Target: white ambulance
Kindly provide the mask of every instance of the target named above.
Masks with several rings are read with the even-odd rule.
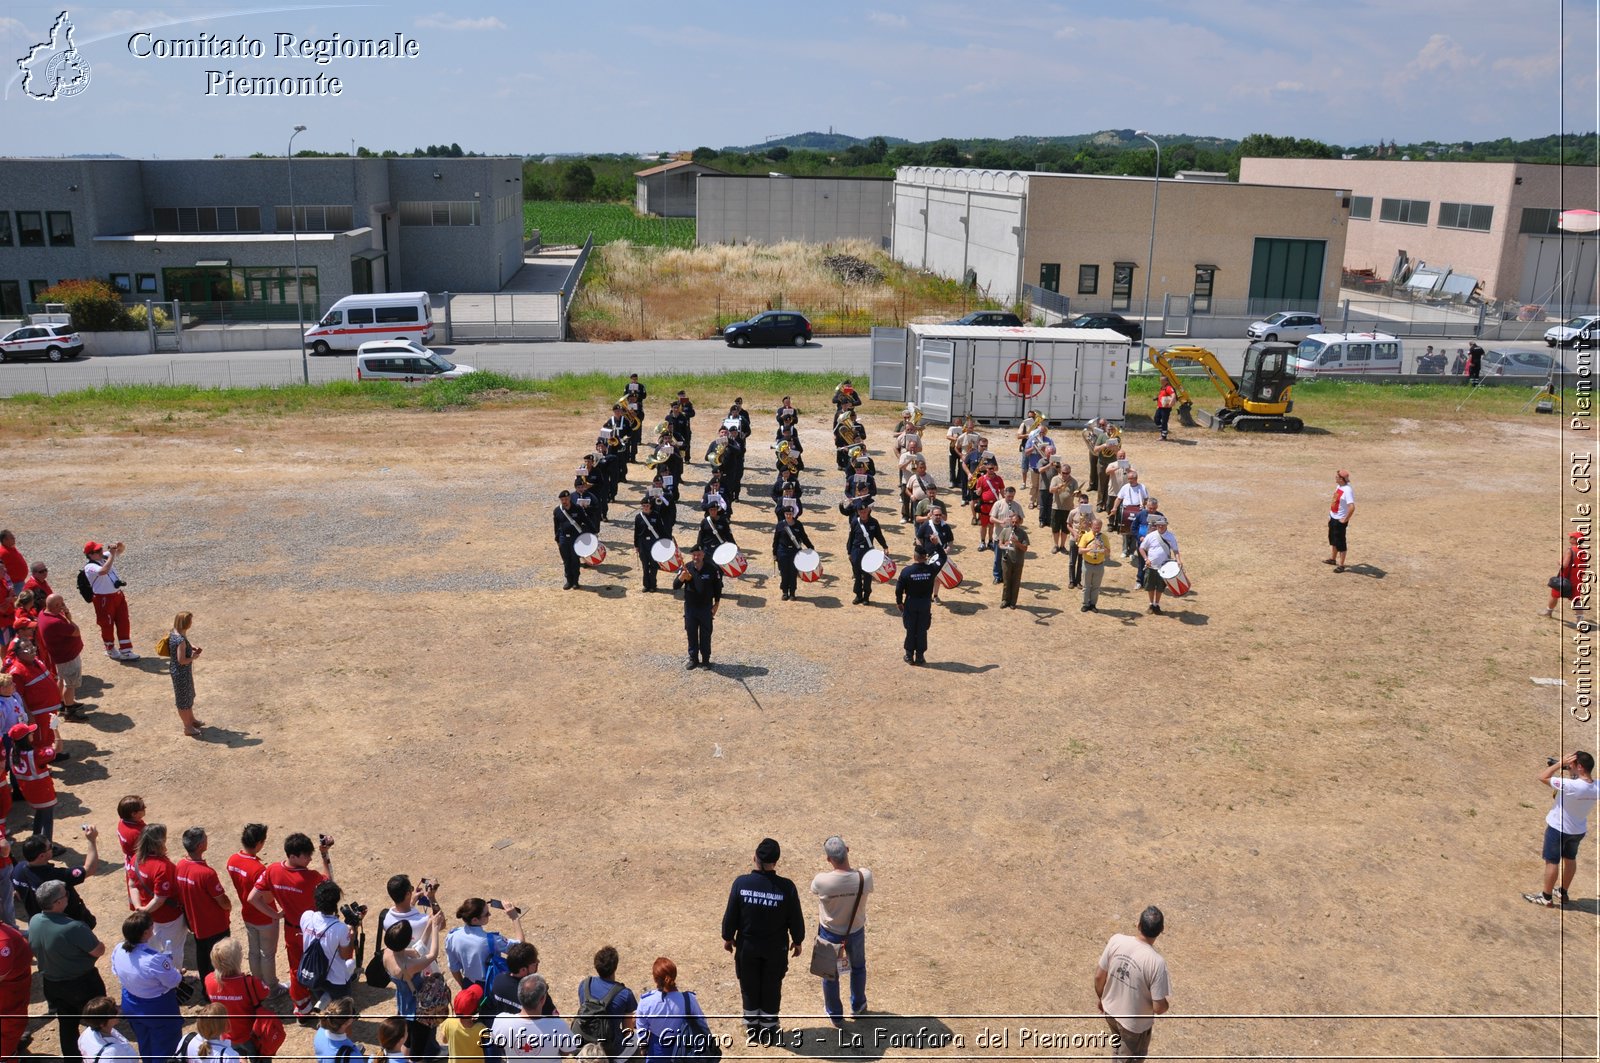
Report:
[[[305,332],[304,343],[313,354],[324,355],[333,350],[356,350],[364,342],[382,339],[412,340],[425,344],[434,338],[430,296],[425,292],[354,295],[339,299],[320,321]]]

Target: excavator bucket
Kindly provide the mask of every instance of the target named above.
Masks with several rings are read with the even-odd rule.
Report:
[[[1192,403],[1183,403],[1178,408],[1179,421],[1181,425],[1188,427],[1204,427],[1214,429],[1220,428],[1219,420],[1209,411],[1194,409]]]

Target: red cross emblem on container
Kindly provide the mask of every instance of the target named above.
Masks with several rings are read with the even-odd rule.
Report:
[[[1024,359],[1018,359],[1010,364],[1005,371],[1004,379],[1007,390],[1013,395],[1024,398],[1031,398],[1043,391],[1046,375],[1040,364]]]

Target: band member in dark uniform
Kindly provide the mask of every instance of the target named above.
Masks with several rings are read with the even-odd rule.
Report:
[[[583,513],[589,522],[586,530],[598,533],[601,518],[602,508],[589,480],[585,474],[581,472],[575,478],[571,498],[573,508]]]
[[[735,541],[730,522],[723,512],[722,507],[714,502],[710,502],[699,526],[697,544],[712,556],[718,546]]]
[[[729,431],[720,471],[723,484],[723,493],[730,505],[739,501],[742,490],[742,481],[745,469],[745,443],[743,435],[737,431]]]
[[[854,575],[855,593],[853,604],[865,604],[869,602],[874,576],[862,569],[862,558],[871,549],[874,539],[885,552],[888,547],[879,523],[872,515],[870,499],[850,515],[848,549]]]
[[[581,563],[575,551],[576,540],[582,533],[595,531],[587,514],[573,506],[571,492],[564,490],[559,493],[559,503],[553,512],[554,537],[562,560],[565,578],[563,589],[573,589],[578,586]]]
[[[687,455],[692,453],[692,421],[696,414],[694,405],[684,391],[679,390],[676,404],[681,414],[682,420],[681,432],[678,433],[683,445],[683,454]]]
[[[783,513],[790,510],[798,517],[804,512],[804,506],[799,497],[799,491],[798,484],[791,482],[784,484],[781,491],[774,504],[774,512],[781,520]]]
[[[634,541],[641,569],[643,591],[650,594],[657,590],[657,580],[658,566],[652,555],[652,548],[659,539],[672,537],[670,525],[663,524],[648,493],[640,502],[640,509],[635,518]]]
[[[801,549],[815,550],[805,528],[800,524],[795,510],[783,509],[779,514],[773,537],[772,550],[780,571],[781,600],[794,600],[797,596],[798,575],[794,560]]]
[[[790,396],[784,396],[775,416],[776,422],[780,429],[786,426],[791,427],[797,427],[801,412],[794,408]],[[783,438],[780,432],[779,439]]]
[[[688,658],[686,669],[691,670],[700,667],[709,667],[714,619],[722,596],[723,584],[722,572],[706,557],[707,551],[698,543],[692,551],[690,560],[678,573],[676,585],[684,591],[684,623],[688,645]]]
[[[672,535],[676,522],[677,497],[675,490],[669,490],[663,481],[663,477],[658,474],[646,489],[646,496],[650,498],[654,506],[657,526],[667,535]]]
[[[942,568],[949,556],[949,549],[954,537],[954,528],[945,522],[943,509],[935,506],[930,513],[929,519],[916,525],[915,534],[917,542],[926,547],[928,562],[938,568]]]
[[[831,400],[836,410],[834,419],[836,423],[846,410],[853,410],[861,405],[861,398],[854,390],[851,380],[846,379],[836,388]]]
[[[742,397],[737,397],[729,410],[728,417],[739,420],[739,431],[744,439],[748,439],[752,431],[752,423],[750,415],[743,405]]]
[[[793,469],[779,468],[769,495],[776,504],[783,495],[784,489],[788,487],[794,487],[797,499],[800,493],[798,470]]]
[[[927,636],[931,623],[931,604],[938,586],[937,577],[940,566],[930,563],[926,545],[919,541],[915,547],[915,561],[900,572],[896,586],[896,604],[902,613],[903,624],[905,629],[904,658],[906,662],[919,665],[926,663]]]

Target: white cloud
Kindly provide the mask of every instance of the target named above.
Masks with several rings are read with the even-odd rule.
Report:
[[[909,21],[905,16],[873,10],[866,13],[868,21],[880,27],[895,29],[905,29],[909,27]]]
[[[1446,68],[1453,70],[1460,70],[1468,66],[1471,62],[1458,43],[1445,34],[1433,34],[1413,60],[1412,65],[1422,71],[1431,71]]]
[[[440,13],[416,18],[415,24],[417,28],[457,31],[473,31],[504,30],[508,28],[498,17],[491,16],[480,18],[459,18]]]
[[[1541,81],[1555,77],[1559,70],[1559,57],[1557,53],[1550,53],[1511,57],[1505,57],[1495,60],[1492,66],[1493,71],[1531,82]]]
[[[1073,26],[1063,26],[1054,31],[1054,39],[1063,40],[1071,39],[1077,36],[1079,31]]]

